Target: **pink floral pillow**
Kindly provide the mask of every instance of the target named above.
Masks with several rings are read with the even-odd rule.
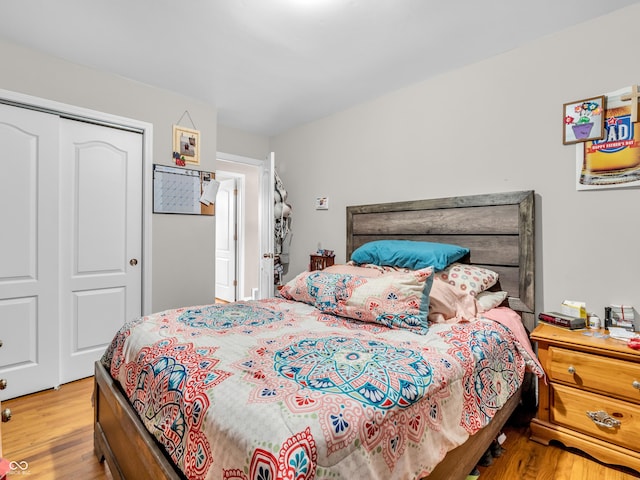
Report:
[[[431,266],[423,269],[407,272],[394,272],[375,277],[365,277],[357,275],[321,271],[303,272],[283,287],[280,292],[284,298],[300,301],[313,305],[323,312],[363,321],[381,324],[391,328],[401,328],[424,334],[428,331],[427,317],[429,306],[429,294],[433,279],[433,270]]]
[[[479,312],[477,303],[474,297],[450,284],[442,281],[434,281],[430,293],[430,298],[428,319],[430,323],[455,323],[463,321],[470,321],[477,317]]]
[[[382,275],[386,272],[379,268],[371,268],[363,266],[358,266],[347,264],[336,264],[325,268],[326,269],[321,270],[325,273],[330,273],[347,274],[360,276],[367,277],[377,277]]]
[[[475,297],[479,293],[491,287],[497,283],[498,279],[498,274],[488,269],[480,267],[458,263],[454,263],[436,274],[434,281],[443,281],[455,287],[462,292],[466,293]]]

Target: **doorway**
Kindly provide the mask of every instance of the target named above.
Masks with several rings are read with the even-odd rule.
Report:
[[[215,298],[224,301],[230,298],[228,285],[231,277],[235,276],[235,295],[232,301],[255,298],[255,292],[259,285],[260,257],[260,227],[259,216],[260,194],[260,174],[263,161],[229,154],[218,153],[216,168],[216,178],[221,184],[216,200],[216,243]],[[236,235],[235,246],[235,266],[231,264],[228,258],[227,245],[230,241],[230,235],[234,230]],[[235,182],[235,211],[232,210],[230,198],[223,185]]]

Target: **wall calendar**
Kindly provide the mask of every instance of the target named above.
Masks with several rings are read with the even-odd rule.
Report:
[[[153,213],[167,213],[201,215],[214,215],[214,203],[208,204],[201,203],[201,197],[209,182],[214,178],[214,174],[210,172],[153,164]]]

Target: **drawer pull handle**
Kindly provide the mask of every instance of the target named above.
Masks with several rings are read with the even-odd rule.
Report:
[[[621,422],[612,417],[605,412],[601,411],[593,412],[587,411],[586,414],[596,425],[607,428],[612,429],[619,427],[621,424]]]
[[[11,420],[12,414],[11,410],[8,407],[1,412],[1,418],[2,422],[7,422]]]
[[[640,381],[636,380],[634,380],[632,384],[632,387],[636,389],[639,389],[640,391]]]
[[[575,375],[576,371],[575,367],[571,365],[568,369],[568,373],[573,375],[574,373]]]

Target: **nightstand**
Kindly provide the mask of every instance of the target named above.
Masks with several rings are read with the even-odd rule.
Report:
[[[318,270],[322,270],[327,267],[334,265],[334,258],[336,257],[331,256],[315,255],[311,254],[310,257],[309,271],[313,271]]]
[[[532,440],[547,445],[554,439],[567,447],[575,447],[604,463],[627,466],[640,472],[640,386],[640,352],[627,347],[625,342],[603,337],[605,330],[570,330],[540,323],[531,335],[531,340],[538,343],[538,356],[548,378],[539,382],[539,406],[537,414],[530,424]]]

